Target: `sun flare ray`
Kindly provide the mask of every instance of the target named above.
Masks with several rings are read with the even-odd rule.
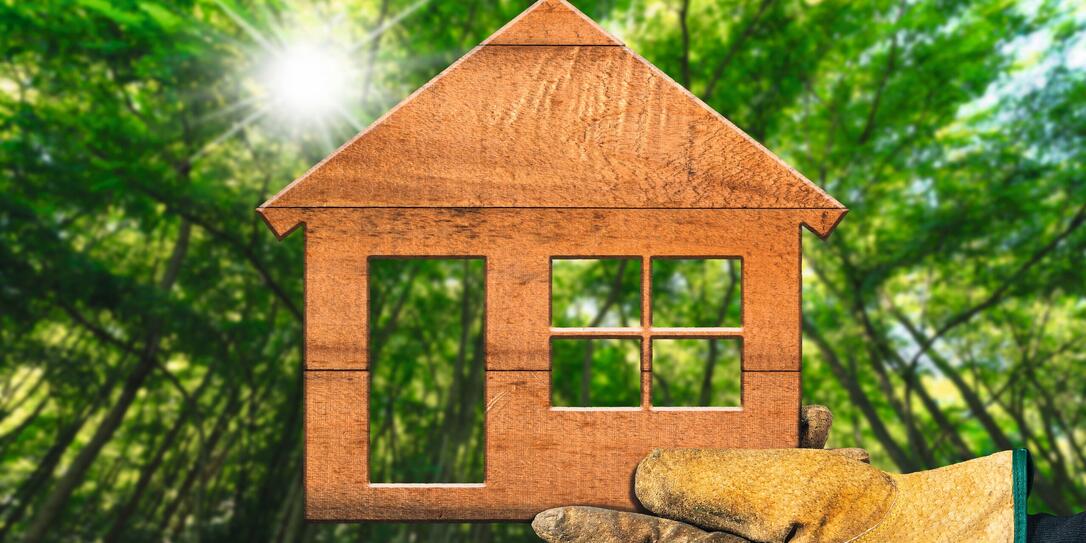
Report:
[[[231,20],[240,27],[259,45],[266,50],[274,50],[273,46],[261,32],[253,26],[243,17],[232,9],[222,0],[216,0],[216,3]]]
[[[235,135],[242,130],[258,121],[262,117],[267,114],[269,110],[267,106],[263,106],[252,111],[249,115],[234,123],[226,130],[211,140],[189,158],[190,163],[194,162],[205,155],[210,151]]]
[[[371,31],[361,40],[351,45],[347,50],[352,53],[355,52],[365,45],[377,38],[429,3],[430,0],[416,0],[416,1],[398,13],[381,24],[375,29]]]
[[[198,151],[193,158],[203,155],[252,124],[259,122],[280,130],[288,137],[317,136],[322,139],[334,138],[347,125],[357,133],[366,127],[358,115],[359,109],[367,104],[384,101],[380,90],[370,97],[372,84],[370,72],[377,71],[379,59],[361,60],[356,51],[376,40],[427,5],[431,0],[416,0],[393,14],[381,18],[374,27],[364,32],[352,31],[346,13],[311,13],[293,10],[279,11],[257,8],[255,12],[243,12],[228,0],[215,0],[216,4],[241,31],[239,46],[253,62],[241,90],[249,95],[208,114],[205,120],[240,115],[240,119]]]

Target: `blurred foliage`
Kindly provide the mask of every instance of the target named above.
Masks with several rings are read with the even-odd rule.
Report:
[[[370,326],[370,481],[381,483],[461,483],[483,482],[483,435],[485,263],[482,259],[375,259],[369,259]]]
[[[0,436],[0,540],[532,541],[525,524],[306,524],[302,518],[301,444],[302,235],[278,244],[251,210],[529,5],[525,0],[328,0],[309,3],[289,0],[47,0],[0,3]],[[866,0],[576,0],[582,10],[853,210],[827,243],[804,235],[804,400],[829,405],[836,415],[831,446],[866,446],[879,466],[911,472],[1017,446],[1029,446],[1038,462],[1033,508],[1065,512],[1086,502],[1086,257],[1086,17],[1080,2],[1041,0]],[[311,121],[267,106],[258,75],[271,49],[313,36],[350,44],[358,76],[340,112]],[[406,426],[401,435],[416,450],[431,437]],[[433,270],[470,284],[471,274],[454,266]],[[421,296],[439,282],[431,277],[410,288]],[[384,365],[393,385],[401,360]]]
[[[653,385],[652,390],[652,405],[662,407],[712,406],[723,407],[741,405],[741,341],[737,339],[654,339],[652,346],[653,351],[652,368]]]
[[[551,403],[554,407],[638,407],[641,402],[640,370],[641,350],[639,339],[552,339]]]
[[[641,322],[641,266],[640,259],[624,258],[578,259],[552,259],[551,320],[554,327],[616,327],[639,326]]]
[[[697,259],[653,258],[652,263],[652,325],[659,327],[740,327],[742,303],[742,264],[740,259]]]

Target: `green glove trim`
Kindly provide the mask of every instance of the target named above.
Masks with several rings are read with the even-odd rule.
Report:
[[[1027,503],[1032,484],[1033,468],[1029,452],[1023,448],[1013,450],[1012,463],[1012,483],[1013,501],[1014,543],[1027,543]]]

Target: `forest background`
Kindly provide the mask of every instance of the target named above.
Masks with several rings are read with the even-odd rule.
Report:
[[[252,210],[530,4],[511,0],[355,0],[250,2],[238,0],[0,1],[0,490],[0,541],[533,541],[530,531],[518,524],[308,524],[302,520],[301,442],[302,235],[278,243]],[[804,233],[804,402],[828,405],[836,415],[830,446],[865,447],[882,469],[911,472],[1023,445],[1033,450],[1039,470],[1031,508],[1063,513],[1086,506],[1086,7],[1079,2],[985,0],[576,0],[579,8],[852,209],[827,243]],[[476,262],[388,262],[374,291],[384,351],[375,360],[375,382],[396,399],[373,410],[375,475],[391,479],[478,478],[479,418],[475,368],[483,287]],[[555,347],[571,361],[568,384],[556,388],[556,399],[576,406],[616,382],[585,367],[626,360],[612,348]],[[729,267],[659,284],[674,291],[674,316],[703,310],[706,299],[727,306]],[[710,360],[726,375],[732,349],[676,353],[690,371],[663,377],[689,383],[687,400],[705,403]],[[635,280],[613,262],[555,275],[589,285],[585,297]],[[622,308],[570,298],[565,317]],[[401,339],[435,321],[446,333],[413,342]]]

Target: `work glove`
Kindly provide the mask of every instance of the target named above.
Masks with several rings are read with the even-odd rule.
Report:
[[[719,450],[677,449],[653,451],[637,468],[636,495],[644,506],[660,516],[679,519],[708,529],[727,532],[752,541],[806,543],[839,542],[936,542],[1011,543],[1016,532],[1016,505],[1021,514],[1019,531],[1025,536],[1026,481],[1024,452],[1005,452],[935,470],[903,475],[886,473],[874,467],[827,451],[796,449],[762,450]]]
[[[642,505],[659,517],[585,507],[565,507],[539,513],[532,526],[543,539],[552,543],[624,543],[787,542],[791,543],[862,542],[1025,542],[1027,530],[1025,504],[1029,476],[1028,457],[1024,451],[1006,452],[936,470],[904,475],[886,473],[865,463],[863,450],[828,451],[811,449],[743,450],[674,449],[653,451],[638,467],[635,479],[635,492]],[[810,447],[823,447],[832,418],[825,408],[805,407],[801,443]]]

